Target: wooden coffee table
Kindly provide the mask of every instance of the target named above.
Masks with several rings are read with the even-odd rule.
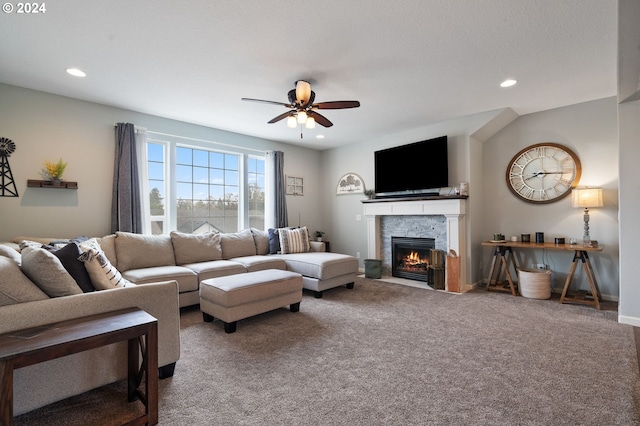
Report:
[[[130,308],[61,322],[7,333],[0,335],[0,425],[7,426],[13,424],[13,371],[16,369],[126,340],[128,341],[128,400],[132,402],[139,398],[145,406],[145,414],[129,422],[130,425],[154,425],[158,423],[158,339],[156,318],[137,308]],[[144,376],[146,393],[139,389]],[[142,363],[139,362],[139,353],[142,353]]]

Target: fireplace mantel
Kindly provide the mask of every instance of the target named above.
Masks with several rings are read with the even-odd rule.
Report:
[[[368,257],[375,259],[382,259],[382,249],[380,237],[380,220],[382,216],[396,215],[415,216],[442,215],[446,217],[447,233],[447,252],[454,250],[460,257],[460,288],[464,289],[466,285],[466,267],[465,263],[466,253],[466,203],[467,195],[457,197],[431,197],[423,199],[399,199],[369,200],[363,201],[364,213],[367,223]]]

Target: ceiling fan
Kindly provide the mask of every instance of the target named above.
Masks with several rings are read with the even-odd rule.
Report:
[[[290,110],[268,121],[269,125],[287,118],[287,126],[294,129],[298,124],[303,125],[310,129],[315,128],[315,122],[325,127],[330,127],[334,124],[324,116],[317,112],[317,110],[324,109],[337,109],[356,108],[360,106],[359,101],[334,101],[314,103],[316,93],[312,90],[309,82],[302,80],[298,80],[295,84],[295,89],[288,91],[288,97],[289,103],[249,98],[240,98],[244,101],[249,101],[281,105]]]

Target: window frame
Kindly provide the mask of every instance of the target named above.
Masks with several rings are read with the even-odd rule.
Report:
[[[177,229],[177,208],[178,200],[177,193],[178,189],[177,180],[177,152],[179,147],[233,155],[238,155],[238,208],[237,231],[251,227],[250,214],[249,193],[248,189],[249,181],[249,159],[256,159],[263,162],[263,174],[265,174],[266,162],[266,153],[259,154],[263,151],[229,146],[212,142],[174,136],[164,135],[148,132],[144,153],[145,160],[143,164],[144,170],[141,171],[141,189],[145,198],[143,217],[146,222],[145,228],[150,234],[152,219],[159,216],[151,216],[149,199],[151,189],[149,185],[149,173],[148,144],[159,144],[163,146],[165,179],[164,216],[162,233],[167,234]],[[262,229],[266,229],[266,210],[263,214]],[[266,192],[266,184],[261,188]]]

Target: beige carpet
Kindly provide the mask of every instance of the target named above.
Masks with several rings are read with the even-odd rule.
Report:
[[[359,277],[353,290],[341,288],[327,291],[321,300],[305,294],[298,314],[282,309],[239,322],[236,334],[225,334],[220,322],[204,323],[197,308],[182,312],[182,353],[174,377],[160,382],[160,425],[599,425],[640,425],[640,382],[632,328],[616,322],[617,312],[608,304],[609,310],[599,311],[587,306],[560,305],[556,300],[541,301],[477,290],[460,296],[366,279]],[[126,404],[126,383],[117,383],[49,406],[16,418],[15,425],[56,425],[119,424],[129,419],[137,404]]]

